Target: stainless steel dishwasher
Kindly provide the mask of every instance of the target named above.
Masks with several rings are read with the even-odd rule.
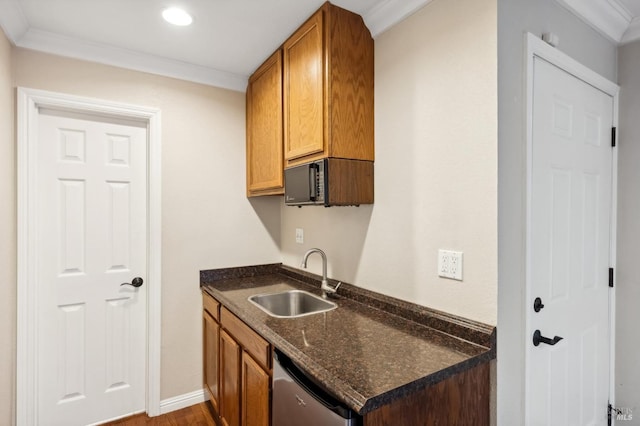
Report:
[[[310,378],[285,355],[280,351],[274,350],[274,359],[272,405],[272,426],[358,426],[362,424],[361,417],[323,389]]]

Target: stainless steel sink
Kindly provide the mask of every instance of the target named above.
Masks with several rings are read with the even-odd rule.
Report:
[[[290,290],[279,293],[263,294],[250,296],[248,300],[267,313],[272,316],[280,318],[292,318],[330,311],[338,306],[334,303],[305,291],[299,290]]]

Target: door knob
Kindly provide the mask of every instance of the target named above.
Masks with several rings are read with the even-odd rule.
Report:
[[[533,335],[533,342],[534,346],[538,346],[540,343],[544,343],[552,346],[556,344],[561,340],[564,338],[555,335],[553,339],[552,339],[542,336],[540,330],[535,330],[535,331]]]
[[[533,304],[534,310],[535,312],[539,312],[544,306],[540,297],[536,297],[534,301],[534,306]]]
[[[126,282],[121,284],[121,286],[128,285],[132,286],[137,288],[138,287],[142,286],[144,281],[143,280],[141,277],[135,277],[130,284]]]

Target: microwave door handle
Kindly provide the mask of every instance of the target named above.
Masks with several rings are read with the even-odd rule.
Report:
[[[317,170],[316,165],[313,164],[309,166],[309,192],[310,200],[314,202],[317,198]]]

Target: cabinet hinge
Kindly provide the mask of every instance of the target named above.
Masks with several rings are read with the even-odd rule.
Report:
[[[614,147],[616,146],[616,127],[612,127],[611,132],[611,146]]]
[[[609,287],[614,287],[614,268],[609,268]]]

